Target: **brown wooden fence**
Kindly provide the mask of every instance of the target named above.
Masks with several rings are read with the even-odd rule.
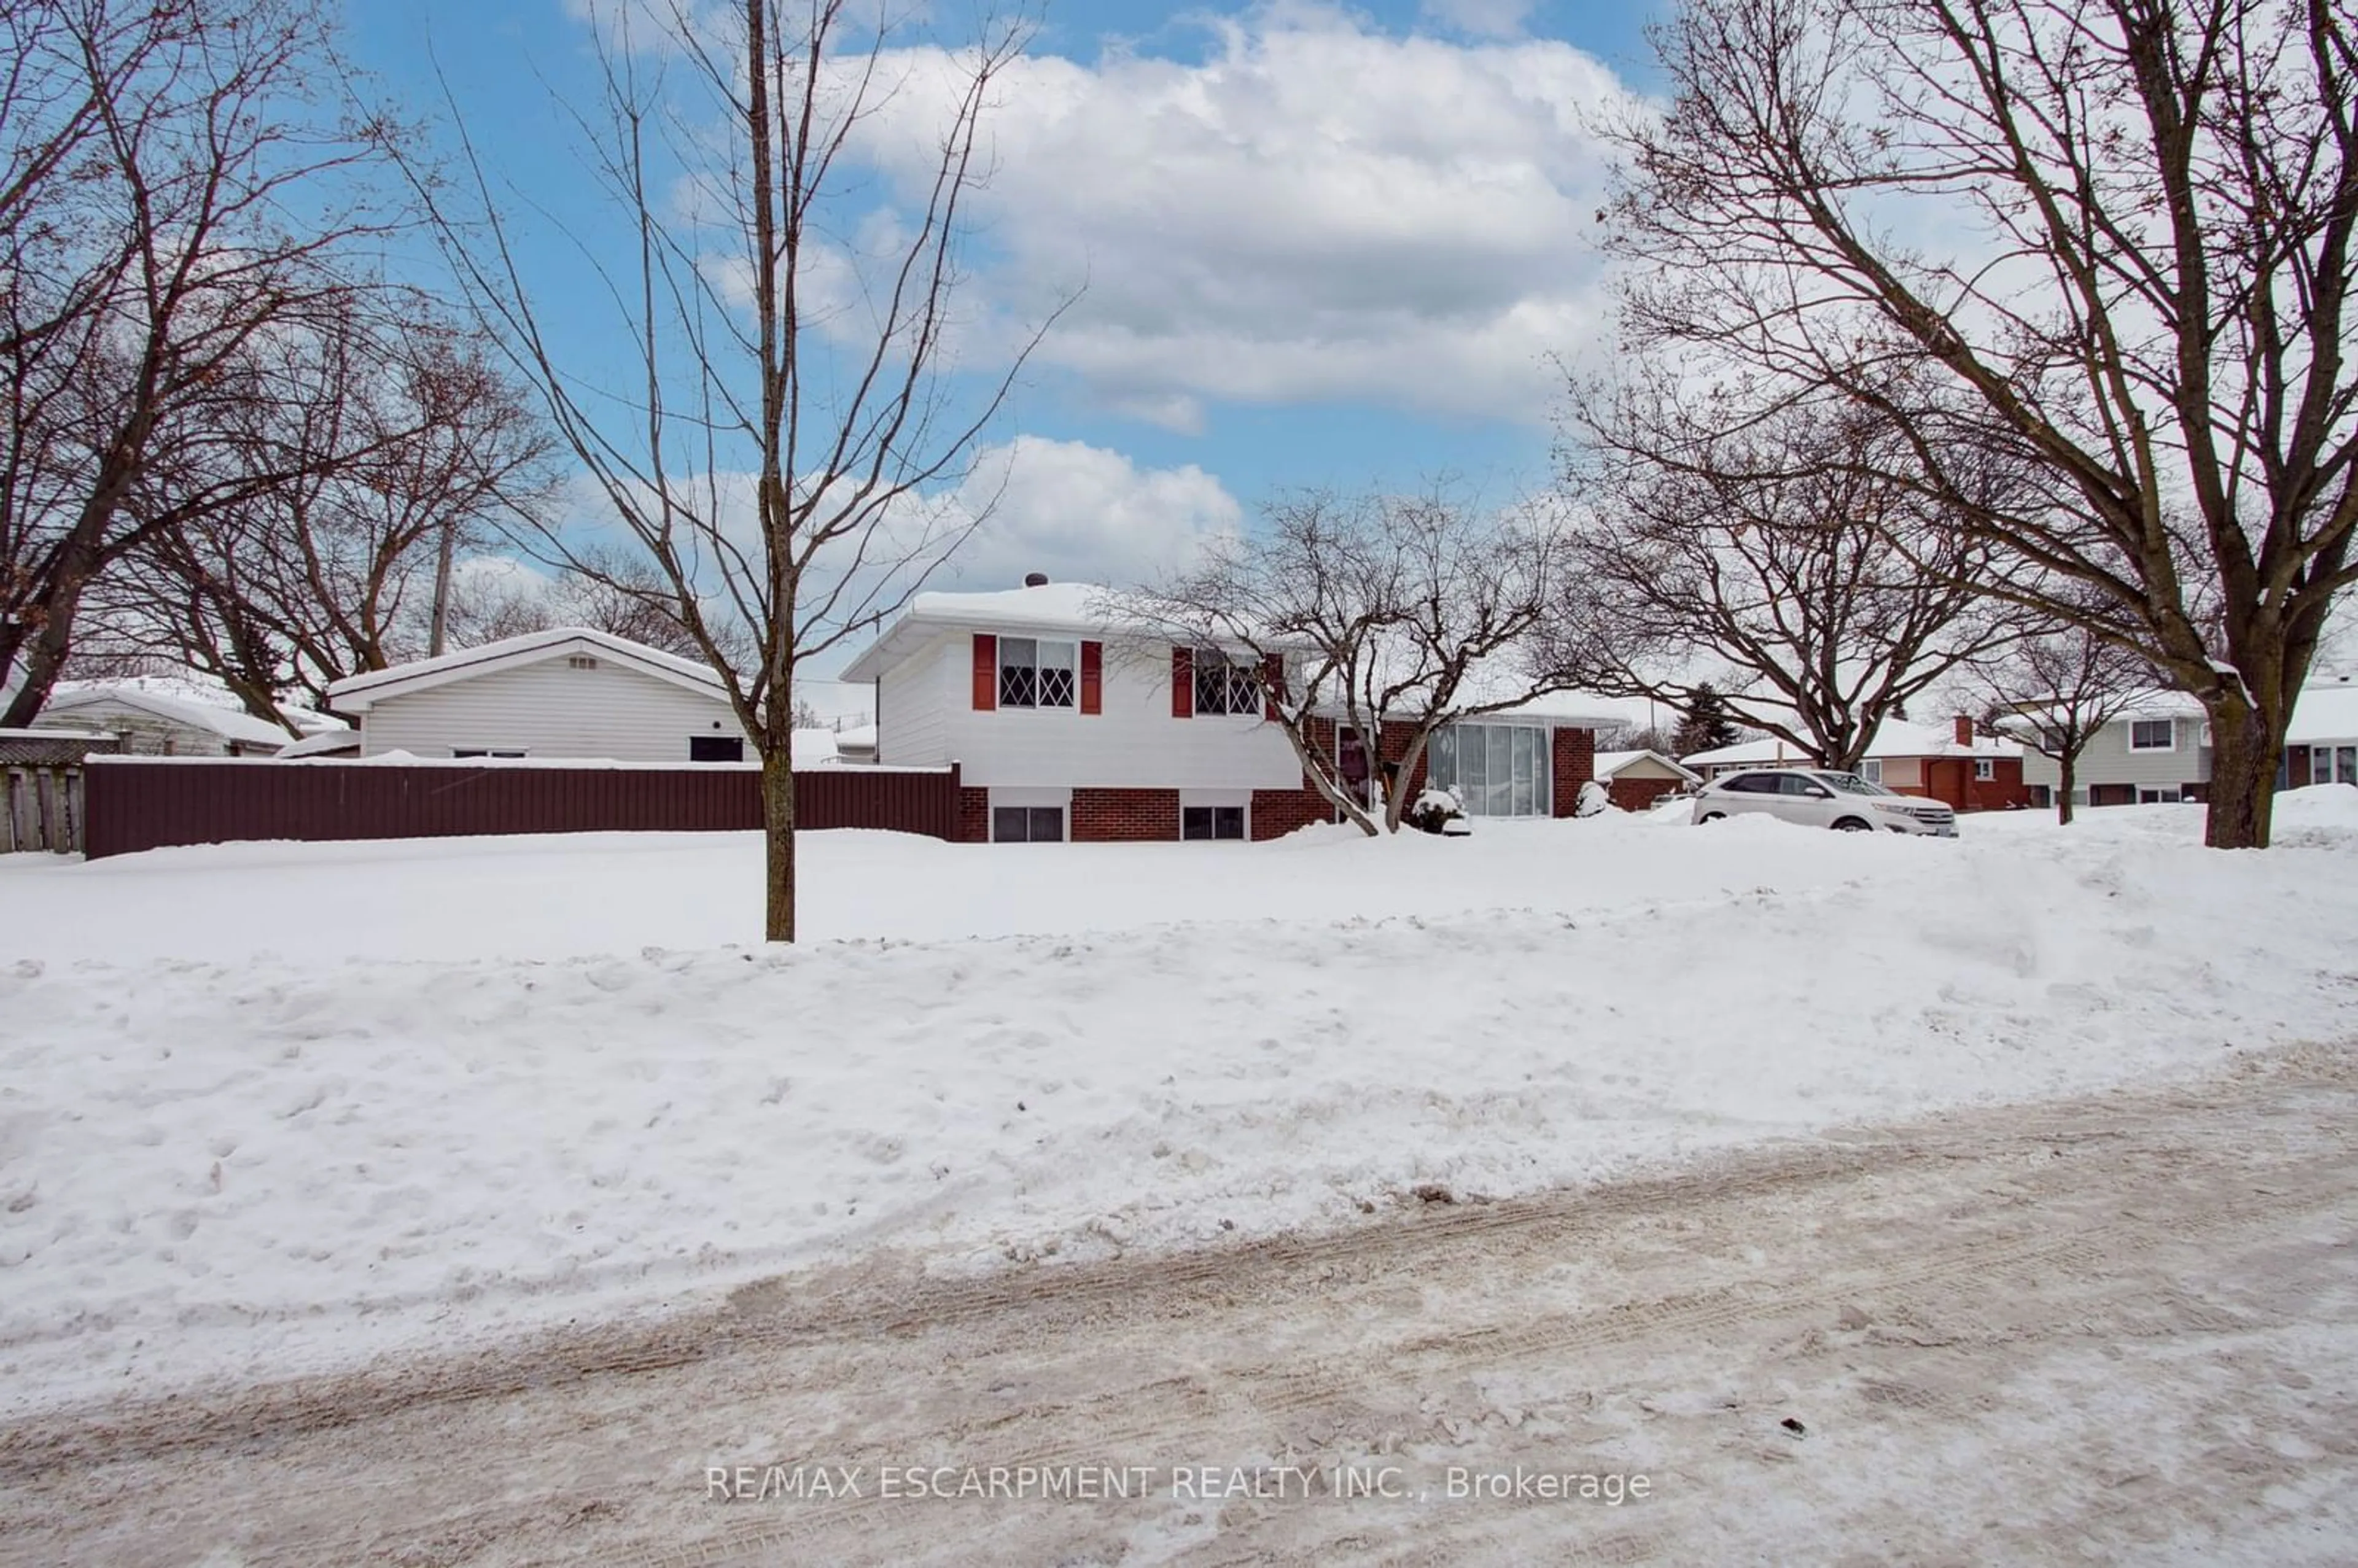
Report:
[[[83,762],[91,756],[114,753],[119,741],[109,735],[51,730],[0,730],[0,853],[32,851],[70,852],[83,849]]]
[[[91,859],[179,845],[261,840],[318,841],[600,831],[719,831],[757,829],[763,823],[759,772],[749,768],[620,768],[229,760],[94,758],[85,772],[85,849]],[[878,828],[956,839],[959,835],[958,768],[933,770],[849,767],[797,771],[797,822],[802,829]]]

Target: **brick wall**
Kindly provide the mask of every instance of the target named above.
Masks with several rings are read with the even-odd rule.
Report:
[[[1649,810],[1664,796],[1682,787],[1681,781],[1673,779],[1628,777],[1613,779],[1607,786],[1612,804],[1622,810],[1635,812]]]
[[[1180,837],[1180,794],[1174,789],[1098,788],[1076,787],[1072,792],[1069,836],[1073,841],[1177,841]]]
[[[958,842],[988,842],[990,838],[989,792],[987,788],[960,788],[958,800],[959,831]]]
[[[1574,815],[1581,785],[1595,779],[1595,734],[1587,729],[1558,728],[1552,732],[1552,816],[1565,818]]]
[[[1274,838],[1311,824],[1332,821],[1334,810],[1315,790],[1307,786],[1299,790],[1257,790],[1252,793],[1249,827],[1252,838],[1258,841]]]
[[[1924,786],[1915,789],[1894,788],[1899,793],[1937,798],[1961,813],[2017,808],[2031,804],[2031,795],[2023,779],[2023,762],[2018,757],[1994,759],[1994,777],[1985,781],[1976,778],[1974,761],[1964,758],[1924,759],[1923,765]]]

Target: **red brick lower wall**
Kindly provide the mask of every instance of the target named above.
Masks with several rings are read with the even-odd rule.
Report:
[[[1271,839],[1313,824],[1332,821],[1335,811],[1314,789],[1307,786],[1299,790],[1257,790],[1252,792],[1249,816],[1249,833],[1254,841]]]
[[[979,843],[990,841],[989,790],[982,788],[960,788],[958,800],[959,837],[957,841]]]
[[[1560,728],[1552,730],[1552,816],[1559,817],[1573,816],[1581,785],[1595,779],[1595,732],[1585,729]]]
[[[1175,789],[1076,788],[1072,792],[1068,834],[1071,841],[1177,841],[1181,831],[1180,793]]]
[[[2031,794],[2023,780],[2023,764],[2019,758],[1996,758],[1993,779],[1984,780],[1975,777],[1974,761],[1963,758],[1927,758],[1921,763],[1922,786],[1914,790],[1900,788],[1896,792],[1939,799],[1961,813],[2028,807]]]
[[[1673,779],[1641,778],[1617,778],[1608,783],[1608,793],[1613,806],[1626,811],[1638,812],[1649,810],[1663,797],[1682,787],[1681,781]]]
[[[1072,791],[1068,831],[1072,841],[1174,841],[1180,838],[1180,798],[1178,790],[1077,787]],[[1335,810],[1305,775],[1298,789],[1255,790],[1250,795],[1249,835],[1256,842],[1278,838],[1304,827],[1335,820]],[[1552,738],[1553,816],[1573,816],[1580,786],[1594,777],[1594,734],[1587,730],[1558,729]],[[986,789],[961,789],[959,798],[961,836],[966,842],[989,840],[989,795]],[[1413,735],[1413,725],[1398,721],[1384,726],[1377,761],[1396,764],[1403,758]],[[1308,739],[1325,754],[1333,755],[1334,727],[1331,721],[1313,719]],[[1422,755],[1406,784],[1409,799],[1422,789],[1427,771]],[[1629,781],[1640,784],[1659,783],[1668,789],[1669,781]]]

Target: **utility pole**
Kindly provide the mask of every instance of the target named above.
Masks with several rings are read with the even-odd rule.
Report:
[[[457,528],[455,517],[443,524],[438,548],[434,589],[431,604],[427,657],[436,657],[445,653],[450,581],[454,559]]]

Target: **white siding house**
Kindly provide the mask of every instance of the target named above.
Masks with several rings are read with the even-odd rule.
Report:
[[[514,638],[342,680],[330,688],[330,702],[359,723],[362,757],[403,752],[424,758],[471,757],[573,758],[671,763],[741,761],[747,755],[745,738],[716,673],[697,663],[601,632],[573,627]]]
[[[2096,806],[2204,799],[2213,760],[2209,724],[2199,702],[2188,693],[2156,689],[2127,697],[2122,716],[2097,730],[2075,766],[2074,804]],[[2327,783],[2358,784],[2358,682],[2347,674],[2314,674],[2294,704],[2277,780],[2279,789]],[[2049,804],[2060,784],[2059,762],[2034,751],[2026,759],[2025,777],[2040,805]],[[2036,710],[2005,722],[2028,733],[2047,720]]]
[[[1218,652],[1178,645],[1107,613],[1114,596],[1093,585],[1037,583],[1001,592],[922,594],[840,677],[876,686],[877,762],[889,767],[959,764],[968,836],[979,838],[1265,838],[1332,816],[1332,808],[1309,786],[1284,729],[1271,720],[1256,683]],[[1558,802],[1557,776],[1571,789],[1587,776],[1588,732],[1614,719],[1574,699],[1550,699],[1498,717],[1483,728],[1486,767],[1470,769],[1476,785],[1495,786],[1497,814],[1548,816]],[[1444,731],[1428,759],[1436,772],[1463,749]],[[1578,730],[1582,742],[1555,762],[1557,732]],[[1493,729],[1500,761],[1486,766]]]
[[[977,838],[1180,838],[1191,822],[1220,837],[1249,837],[1254,792],[1301,792],[1302,771],[1281,729],[1263,721],[1259,707],[1235,713],[1175,712],[1172,645],[1122,634],[1095,605],[1104,589],[1059,583],[1000,592],[920,594],[908,612],[846,669],[843,679],[876,683],[878,762],[891,767],[957,764],[979,816]]]
[[[2201,799],[2206,791],[2212,767],[2208,727],[2200,703],[2185,693],[2153,689],[2127,699],[2121,717],[2097,730],[2075,763],[2074,805],[2098,806]],[[2060,764],[2051,757],[2027,746],[2023,775],[2037,806],[2048,806],[2061,783]],[[2036,728],[2036,714],[2006,722],[2008,728]]]
[[[2358,784],[2358,682],[2346,674],[2313,676],[2301,693],[2288,724],[2287,753],[2279,782],[2283,787],[2299,787],[2314,784]]]

